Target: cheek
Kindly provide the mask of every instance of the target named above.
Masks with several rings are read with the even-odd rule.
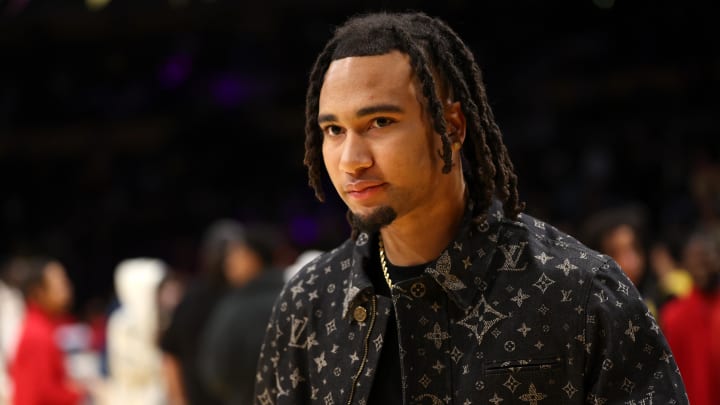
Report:
[[[327,145],[327,143],[323,142],[321,150],[322,158],[324,164],[328,173],[331,169],[332,167],[333,156],[330,150],[330,149]]]
[[[340,156],[337,148],[330,147],[327,143],[323,143],[322,149],[321,150],[323,163],[327,172],[330,177],[334,185],[339,172],[338,164]]]
[[[390,163],[386,165],[386,169],[398,172],[406,173],[420,179],[425,176],[417,174],[435,173],[442,164],[442,158],[438,155],[441,150],[441,146],[436,146],[434,143],[419,139],[414,141],[404,142],[387,149],[387,152],[383,151],[378,152],[385,155],[383,160]],[[418,137],[423,136],[420,134],[414,134]]]

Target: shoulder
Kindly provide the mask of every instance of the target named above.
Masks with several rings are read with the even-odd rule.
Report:
[[[195,322],[200,318],[204,318],[208,312],[214,307],[227,290],[214,288],[205,280],[199,279],[188,284],[182,297],[175,309],[173,315],[174,322],[178,321],[182,322],[186,321]]]
[[[567,277],[571,275],[580,276],[585,279],[594,277],[599,273],[605,273],[612,277],[626,278],[615,261],[610,257],[590,248],[573,236],[542,220],[526,214],[520,214],[516,220],[505,219],[502,224],[501,235],[527,250],[528,259],[537,270]],[[502,248],[502,241],[498,245]]]
[[[343,301],[343,291],[348,285],[350,276],[349,269],[351,268],[355,243],[351,240],[347,240],[337,247],[316,257],[298,270],[284,285],[276,299],[274,305],[275,316],[279,318],[280,314],[289,315],[306,316],[319,308],[334,309],[343,307],[336,304]]]
[[[272,304],[284,286],[281,270],[271,269],[273,270],[266,270],[266,274],[261,275],[259,279],[252,281],[245,286],[229,291],[220,298],[212,311],[213,316],[228,316],[231,314],[245,314],[242,316],[251,316]]]
[[[319,255],[300,268],[285,284],[284,291],[295,286],[309,283],[314,284],[317,282],[327,282],[332,279],[338,277],[338,269],[343,268],[350,265],[352,259],[354,243],[352,240],[348,239],[334,249]]]
[[[54,328],[48,320],[36,315],[31,315],[26,318],[20,338],[19,344],[26,349],[35,350],[45,349],[45,347],[54,345]]]

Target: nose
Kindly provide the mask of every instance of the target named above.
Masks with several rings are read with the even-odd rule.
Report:
[[[373,162],[371,150],[365,137],[361,134],[348,131],[343,142],[339,164],[339,168],[344,172],[353,175],[358,173],[372,166]]]

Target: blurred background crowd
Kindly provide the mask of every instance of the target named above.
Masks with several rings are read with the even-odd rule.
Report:
[[[715,13],[698,2],[598,0],[519,1],[289,1],[243,2],[227,0],[0,0],[0,404],[9,404],[10,389],[30,405],[45,391],[62,404],[244,404],[254,379],[254,355],[273,296],[296,267],[348,237],[344,206],[331,192],[323,205],[315,200],[302,165],[305,85],[310,66],[334,26],[355,12],[418,9],[445,18],[471,46],[484,73],[489,98],[515,164],[528,213],[549,222],[617,260],[640,291],[668,337],[694,404],[708,404],[720,394],[720,301],[717,297],[720,257],[720,30]],[[41,388],[36,375],[63,376],[63,386]]]

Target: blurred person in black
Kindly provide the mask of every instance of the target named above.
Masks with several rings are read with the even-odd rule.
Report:
[[[160,337],[160,346],[164,353],[165,373],[169,391],[170,405],[208,405],[221,404],[220,399],[208,391],[199,373],[199,351],[201,338],[210,315],[218,302],[232,288],[243,285],[258,274],[259,268],[247,266],[248,250],[246,243],[246,231],[244,225],[233,219],[220,219],[210,225],[203,236],[199,257],[199,273],[195,279],[189,280],[179,304],[174,309],[169,323]]]
[[[281,234],[271,225],[246,225],[245,237],[246,255],[246,266],[259,272],[252,271],[253,277],[236,286],[221,299],[209,317],[199,345],[199,362],[200,374],[210,392],[217,396],[226,405],[238,405],[251,404],[256,372],[257,360],[264,333],[273,304],[284,284],[283,269],[275,264],[275,252],[281,244]]]
[[[553,226],[524,213],[515,170],[488,101],[479,66],[469,48],[446,22],[422,13],[375,13],[353,16],[339,26],[315,60],[306,92],[305,161],[311,184],[320,200],[324,200],[323,179],[327,174],[339,196],[347,206],[351,232],[347,240],[302,268],[284,287],[274,307],[260,355],[254,402],[258,404],[376,404],[380,403],[453,404],[554,404],[687,403],[684,386],[666,342],[637,290],[612,258],[594,251]]]

